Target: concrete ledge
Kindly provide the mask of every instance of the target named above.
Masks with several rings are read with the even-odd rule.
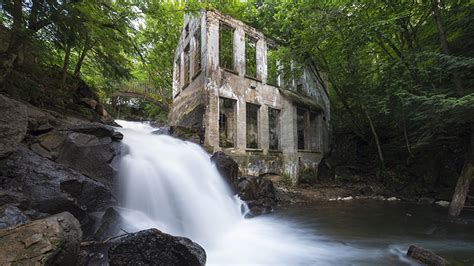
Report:
[[[263,152],[263,149],[256,149],[250,148],[246,148],[245,151],[248,152]]]
[[[310,153],[321,154],[321,151],[306,150],[297,150],[298,153]]]

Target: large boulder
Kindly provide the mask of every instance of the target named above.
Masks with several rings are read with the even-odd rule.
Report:
[[[110,164],[115,157],[119,152],[119,148],[118,143],[113,141],[110,137],[98,137],[93,135],[74,132],[68,134],[56,160],[57,162],[72,168],[80,172],[85,175],[108,184],[108,185],[112,185],[115,172],[114,167]]]
[[[117,209],[113,207],[109,207],[105,212],[102,217],[100,225],[95,234],[93,238],[99,241],[103,241],[110,238],[119,235],[122,231],[121,230],[121,226],[123,223],[123,217]]]
[[[106,186],[75,171],[39,155],[26,148],[24,145],[20,145],[18,150],[5,159],[0,162],[0,204],[15,204],[19,209],[33,213],[56,214],[65,211],[72,213],[85,226],[89,226],[91,221],[88,213],[92,212],[103,211],[109,206],[117,203],[112,193]]]
[[[37,220],[20,226],[0,230],[0,265],[20,264],[23,265],[75,265],[78,257],[82,234],[79,223],[70,213],[64,212],[41,220]]]
[[[241,200],[245,201],[248,206],[251,217],[252,216],[270,212],[273,210],[276,205],[277,201],[275,190],[272,182],[271,181],[259,176],[240,176],[239,179],[238,190],[238,194]]]
[[[411,245],[408,250],[407,252],[407,256],[423,265],[427,265],[440,266],[449,265],[448,261],[429,250],[413,245]]]
[[[70,125],[58,128],[58,129],[36,137],[30,147],[35,152],[45,157],[72,168],[87,176],[92,178],[112,187],[114,176],[116,172],[113,163],[114,159],[120,154],[120,142],[124,136],[121,133],[117,132],[111,127],[97,123],[82,123],[80,124]]]
[[[205,251],[201,246],[187,238],[173,236],[162,232],[156,229],[148,229],[127,236],[112,244],[108,252],[109,264],[112,265],[205,265],[206,261],[206,255]]]
[[[221,151],[218,151],[212,155],[210,159],[215,165],[218,171],[221,175],[223,177],[227,180],[232,187],[233,187],[234,191],[237,191],[239,182],[238,177],[239,167],[238,165],[232,158]]]
[[[23,139],[27,131],[28,124],[27,111],[26,105],[19,102],[6,97],[0,94],[0,158],[8,156],[12,152],[16,150],[18,145]]]

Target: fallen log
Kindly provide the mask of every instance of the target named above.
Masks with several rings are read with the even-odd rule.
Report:
[[[447,261],[443,258],[429,250],[413,245],[411,245],[408,250],[407,252],[407,256],[412,259],[422,264],[423,265],[427,265],[440,266],[449,265],[449,262]]]

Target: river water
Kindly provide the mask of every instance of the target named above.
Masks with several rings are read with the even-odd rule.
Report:
[[[294,265],[414,265],[404,255],[410,244],[417,244],[431,249],[452,260],[470,265],[474,264],[474,226],[470,225],[455,225],[446,221],[445,209],[407,204],[363,201],[321,203],[315,206],[281,208],[274,213],[250,219],[243,218],[244,204],[232,195],[227,183],[221,178],[204,150],[196,144],[185,142],[163,135],[152,134],[154,128],[142,123],[119,121],[123,128],[119,130],[124,134],[123,142],[128,148],[120,164],[121,199],[126,230],[136,231],[153,227],[170,234],[188,237],[203,246],[206,251],[209,265],[243,264]]]

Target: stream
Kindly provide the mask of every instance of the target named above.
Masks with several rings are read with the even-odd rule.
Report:
[[[472,223],[465,225],[447,222],[446,210],[436,206],[424,206],[395,202],[356,201],[346,202],[323,202],[314,206],[292,206],[280,208],[273,213],[249,219],[244,219],[245,204],[231,194],[231,190],[210,161],[210,156],[199,145],[152,133],[155,129],[145,123],[118,121],[123,128],[119,129],[124,135],[123,143],[128,147],[127,153],[123,156],[119,170],[121,186],[122,213],[125,217],[125,230],[136,231],[155,227],[169,234],[188,237],[206,249],[208,265],[240,264],[305,265],[416,265],[404,256],[410,244],[416,244],[434,251],[450,260],[471,265],[474,261],[474,217],[468,217]]]

